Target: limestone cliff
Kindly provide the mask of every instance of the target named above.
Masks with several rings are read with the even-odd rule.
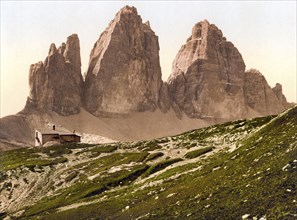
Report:
[[[276,83],[275,87],[272,88],[273,91],[277,97],[279,101],[282,105],[284,108],[288,108],[294,105],[292,103],[288,103],[286,98],[284,94],[283,95],[282,85],[280,83]]]
[[[275,88],[272,89],[268,84],[265,78],[259,71],[254,69],[251,69],[245,72],[244,89],[245,99],[246,105],[261,115],[267,115],[278,114],[285,110],[285,109],[289,107],[285,97],[283,96],[282,91],[282,86],[278,83]]]
[[[243,59],[237,48],[223,36],[222,31],[217,28],[214,24],[210,24],[206,19],[198,23],[193,27],[191,36],[187,40],[186,44],[181,47],[173,63],[172,73],[168,80],[169,92],[171,98],[177,105],[188,117],[195,118],[211,118],[227,120],[263,115],[276,114],[281,112],[288,107],[285,97],[283,96],[281,87],[278,85],[272,90],[261,73],[255,70],[245,72],[245,64]]]
[[[142,24],[142,19],[138,14],[136,8],[127,6],[119,11],[95,44],[91,52],[88,70],[84,87],[84,108],[96,116],[117,115],[127,114],[133,112],[153,111],[157,108],[159,101],[159,95],[162,84],[160,63],[159,62],[159,47],[158,38],[152,30],[148,22]]]
[[[29,77],[30,93],[26,105],[26,109],[42,111],[46,112],[49,111],[53,111],[61,115],[70,115],[79,113],[81,105],[81,97],[83,82],[81,72],[81,65],[79,39],[77,35],[73,34],[67,38],[66,45],[64,42],[57,50],[55,44],[51,44],[48,55],[44,62],[39,62],[30,66]]]
[[[215,25],[211,24],[206,20],[197,23],[193,28],[191,36],[187,40],[186,44],[181,47],[173,63],[172,75],[168,79],[169,88],[172,99],[179,107],[183,111],[190,117],[197,118],[230,118],[239,117],[244,114],[244,110],[243,90],[242,86],[244,77],[245,65],[241,55],[235,46],[224,37],[221,31]]]

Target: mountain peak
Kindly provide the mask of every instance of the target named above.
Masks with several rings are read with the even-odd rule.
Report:
[[[120,10],[118,14],[136,14],[138,15],[137,9],[133,6],[129,6],[127,5],[125,6]]]
[[[29,75],[30,94],[25,108],[30,110],[33,109],[45,112],[53,111],[61,115],[69,115],[78,113],[80,111],[81,101],[82,79],[80,66],[81,66],[79,41],[78,36],[74,34],[67,38],[66,44],[64,43],[57,49],[54,43],[51,44],[48,55],[43,64],[42,62],[31,65]]]
[[[173,100],[179,107],[184,112],[190,117],[197,118],[223,118],[229,120],[237,118],[273,114],[283,111],[286,107],[286,101],[279,86],[275,88],[273,92],[264,77],[258,70],[252,69],[245,72],[245,63],[240,53],[236,47],[224,37],[222,32],[215,24],[210,24],[206,19],[195,24],[192,29],[192,33],[185,45],[182,46],[174,61],[172,73],[168,80],[169,88]]]
[[[196,23],[192,29],[192,35],[190,39],[193,40],[197,39],[200,40],[207,39],[208,41],[217,40],[221,40],[223,37],[223,33],[216,25],[209,23],[209,21],[205,19],[201,21],[197,23]]]
[[[126,6],[117,13],[115,17],[97,41],[91,52],[89,66],[85,82],[84,101],[85,107],[88,111],[97,116],[104,115],[110,115],[127,114],[133,112],[154,111],[158,105],[159,93],[162,82],[159,55],[159,47],[158,38],[151,29],[148,24],[144,24],[135,7]]]
[[[141,17],[138,13],[136,8],[132,6],[126,6],[121,9],[121,10],[116,13],[115,17],[111,22],[109,25],[108,29],[114,29],[116,24],[121,23],[138,23],[142,23],[142,21]]]
[[[73,34],[69,36],[68,35],[67,40],[65,50],[63,54],[65,58],[65,62],[68,62],[75,66],[75,67],[80,68],[81,66],[80,50],[79,39],[77,34]]]
[[[48,54],[48,56],[50,56],[56,53],[57,53],[57,49],[55,44],[53,42],[50,46]]]

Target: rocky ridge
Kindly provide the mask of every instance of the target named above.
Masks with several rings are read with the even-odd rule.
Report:
[[[57,49],[54,44],[51,45],[48,56],[44,63],[31,64],[29,81],[30,85],[30,93],[27,105],[36,109],[50,110],[62,115],[78,114],[82,106],[89,112],[98,117],[110,117],[126,115],[137,112],[154,111],[158,109],[165,113],[173,108],[179,118],[184,114],[190,118],[230,120],[232,119],[280,113],[289,106],[283,94],[281,85],[277,84],[275,88],[271,89],[264,77],[259,71],[253,69],[245,72],[245,63],[238,49],[224,37],[222,31],[206,20],[200,22],[194,25],[191,36],[187,40],[186,44],[181,47],[173,63],[172,73],[166,83],[162,81],[159,53],[159,45],[158,38],[150,26],[149,22],[143,23],[135,7],[126,6],[119,11],[99,38],[91,51],[89,65],[85,80],[83,83],[80,67],[79,41],[77,35],[70,36],[67,42]]]

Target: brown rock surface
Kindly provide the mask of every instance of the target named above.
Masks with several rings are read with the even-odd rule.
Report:
[[[271,89],[264,77],[258,70],[252,70],[245,72],[245,65],[241,55],[235,46],[224,37],[221,31],[214,25],[205,20],[196,24],[192,30],[192,34],[188,39],[185,45],[181,47],[173,63],[172,75],[168,78],[169,92],[171,98],[186,115],[192,118],[211,118],[227,120],[264,115],[277,114],[281,112],[290,106],[282,93],[282,87],[278,83],[275,88]]]
[[[245,99],[247,106],[259,113],[259,115],[266,115],[277,114],[281,112],[287,108],[284,106],[282,100],[280,100],[281,96],[277,87],[274,92],[268,84],[264,76],[257,70],[252,69],[245,72],[244,89]],[[277,98],[276,91],[280,97]]]
[[[185,45],[181,47],[173,63],[172,75],[168,79],[169,88],[172,99],[179,107],[183,111],[190,117],[195,118],[224,118],[228,119],[239,117],[243,115],[245,111],[244,107],[243,90],[242,86],[244,77],[245,65],[241,55],[237,49],[232,43],[226,40],[221,31],[214,25],[205,20],[196,24],[192,30],[192,34],[188,39]]]
[[[273,91],[277,97],[279,101],[282,105],[284,108],[288,108],[290,107],[294,105],[292,103],[288,103],[286,98],[283,93],[282,86],[281,84],[277,83],[276,83],[275,87],[272,88]]]
[[[44,62],[41,62],[31,65],[29,73],[29,78],[30,92],[26,106],[26,109],[43,111],[45,112],[50,111],[54,111],[61,115],[69,115],[79,113],[81,105],[81,97],[83,81],[81,74],[81,70],[80,49],[78,36],[74,34],[67,38],[66,45],[64,42],[57,50],[55,44],[51,44],[48,55]]]
[[[119,11],[109,25],[109,26],[101,35],[91,52],[88,70],[84,88],[84,106],[88,111],[97,116],[106,116],[127,114],[133,112],[153,111],[157,108],[159,100],[159,93],[162,85],[161,74],[161,70],[159,60],[159,47],[158,38],[147,23],[142,23],[142,19],[137,13],[136,8],[127,6]]]

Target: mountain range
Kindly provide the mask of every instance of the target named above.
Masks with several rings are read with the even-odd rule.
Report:
[[[224,36],[221,30],[206,20],[201,21],[194,25],[191,35],[181,47],[177,54],[172,66],[172,72],[167,81],[162,81],[162,74],[160,65],[158,37],[152,29],[149,22],[143,22],[135,7],[125,6],[116,15],[95,43],[90,55],[89,64],[86,75],[82,77],[79,37],[75,34],[69,36],[66,42],[58,47],[52,43],[45,61],[30,65],[29,76],[30,92],[27,101],[23,110],[17,114],[1,118],[0,137],[0,149],[5,150],[34,144],[34,128],[44,128],[53,123],[71,130],[75,130],[81,134],[91,134],[103,136],[117,141],[126,141],[156,138],[171,135],[175,135],[196,128],[238,119],[278,114],[291,106],[287,101],[282,92],[282,87],[279,83],[271,89],[261,72],[254,69],[246,70],[244,61],[238,49],[229,41]]]

